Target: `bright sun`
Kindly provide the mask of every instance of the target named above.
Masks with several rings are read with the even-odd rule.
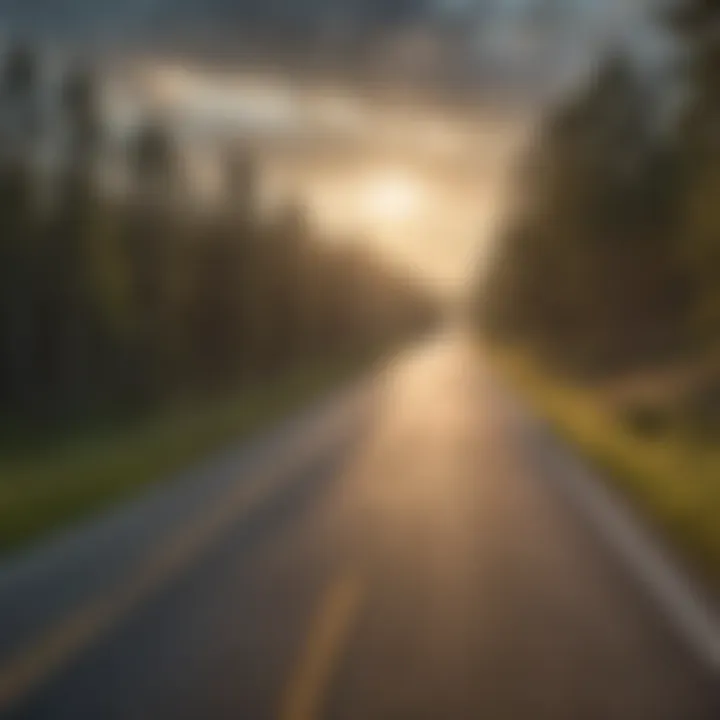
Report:
[[[392,223],[401,222],[408,219],[420,209],[422,192],[417,183],[407,176],[399,174],[387,175],[370,179],[362,192],[361,203],[364,214],[384,223]]]

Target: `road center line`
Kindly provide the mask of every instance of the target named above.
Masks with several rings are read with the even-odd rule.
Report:
[[[337,578],[327,589],[321,600],[311,624],[307,638],[284,692],[278,720],[320,720],[327,689],[360,608],[362,600],[363,588],[358,576],[348,573]]]

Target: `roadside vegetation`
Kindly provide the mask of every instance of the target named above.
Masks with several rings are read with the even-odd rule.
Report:
[[[715,437],[697,433],[682,406],[671,403],[662,395],[615,396],[606,386],[594,386],[554,374],[524,352],[515,352],[505,348],[495,355],[498,367],[509,383],[527,398],[540,416],[544,416],[558,435],[571,443],[613,482],[615,489],[626,496],[635,510],[671,541],[687,561],[719,591],[720,584],[720,445]]]
[[[130,420],[116,421],[104,428],[72,433],[63,438],[23,438],[23,443],[12,449],[6,446],[0,458],[0,555],[26,542],[134,495],[151,485],[172,479],[173,474],[189,467],[213,452],[237,445],[348,380],[369,364],[371,358],[356,358],[331,366],[297,369],[274,381],[261,383],[232,393],[227,397],[167,409]]]
[[[662,19],[679,46],[674,68],[648,78],[631,59],[615,53],[584,86],[547,115],[519,171],[519,197],[488,280],[478,295],[479,316],[516,384],[530,395],[559,431],[593,458],[708,575],[720,581],[720,228],[720,146],[716,140],[720,119],[720,36],[716,33],[720,10],[703,0],[681,0]]]

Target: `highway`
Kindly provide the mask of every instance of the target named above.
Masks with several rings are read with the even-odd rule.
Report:
[[[714,719],[720,717],[717,609],[644,542],[643,528],[625,528],[591,488],[591,475],[495,377],[475,344],[458,333],[411,347],[371,375],[249,442],[223,452],[111,512],[10,557],[0,564],[0,718],[109,720],[220,719],[277,720],[487,720]]]

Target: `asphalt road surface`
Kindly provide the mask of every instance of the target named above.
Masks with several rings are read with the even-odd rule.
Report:
[[[406,351],[372,377],[250,443],[217,456],[107,516],[68,532],[0,564],[0,716],[13,718],[112,719],[402,720],[474,718],[492,720],[719,719],[716,616],[705,614],[661,570],[643,571],[642,562],[653,564],[612,521],[593,514],[594,496],[573,494],[588,480],[551,437],[498,383],[467,339],[450,336]]]

